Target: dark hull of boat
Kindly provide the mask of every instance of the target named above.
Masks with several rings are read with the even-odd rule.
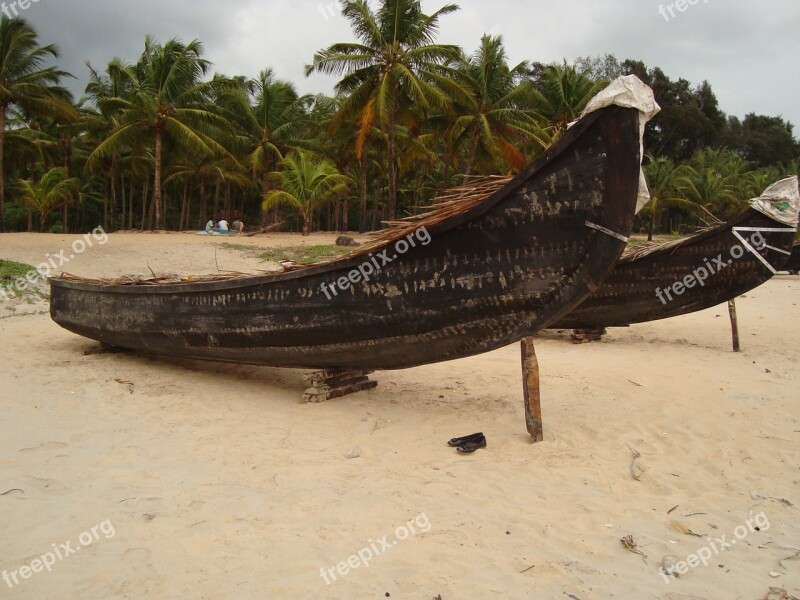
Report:
[[[783,270],[788,271],[795,274],[800,272],[800,243],[796,243],[794,246],[790,257],[786,264],[784,265]]]
[[[293,272],[221,281],[148,286],[114,286],[52,279],[51,316],[60,325],[73,332],[113,346],[167,355],[285,367],[395,369],[471,356],[507,345],[538,331],[579,304],[608,276],[623,250],[626,242],[586,224],[592,223],[626,237],[631,231],[637,194],[639,167],[638,113],[634,110],[612,107],[587,116],[522,173],[484,202],[427,228],[431,243],[404,250],[393,242],[385,246],[391,262],[382,266],[371,278],[329,298],[322,291],[323,284],[328,286],[381,254],[380,250]]]
[[[699,234],[675,246],[668,246],[639,258],[623,258],[598,290],[567,316],[557,321],[551,329],[599,329],[657,320],[700,311],[731,300],[763,284],[786,265],[795,237],[795,229],[780,223],[753,209],[749,210],[735,220]],[[759,250],[754,246],[762,240],[757,237],[748,250],[739,235],[749,242],[754,235],[761,235],[767,246]],[[677,294],[673,286],[688,276],[693,278],[686,281],[692,288],[684,286],[681,294]],[[698,278],[705,275],[701,268],[709,273],[700,286]],[[742,255],[736,259],[733,253]]]

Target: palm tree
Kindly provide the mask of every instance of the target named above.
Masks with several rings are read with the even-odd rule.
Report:
[[[266,210],[281,203],[285,203],[299,210],[303,221],[302,228],[304,236],[309,235],[311,219],[314,209],[334,198],[350,184],[350,179],[341,174],[330,160],[325,159],[321,160],[315,159],[308,151],[297,151],[284,158],[280,164],[282,170],[273,174],[280,180],[280,189],[272,189],[265,195],[262,209]]]
[[[648,241],[652,241],[654,232],[659,223],[661,213],[668,204],[681,202],[678,193],[678,180],[681,175],[681,169],[675,165],[671,159],[662,157],[650,161],[644,168],[651,197],[648,207],[650,214],[650,223],[648,231]]]
[[[537,89],[535,107],[537,112],[548,121],[555,126],[559,133],[565,131],[569,123],[579,118],[582,112],[588,103],[594,96],[609,84],[605,79],[594,81],[583,71],[579,71],[576,67],[570,65],[565,62],[561,65],[553,64],[545,66],[537,65],[540,71],[539,77],[533,82]]]
[[[186,45],[174,38],[163,45],[157,44],[148,35],[144,52],[137,65],[128,65],[120,72],[130,90],[130,98],[116,97],[100,102],[100,110],[119,111],[119,123],[107,138],[94,151],[90,157],[90,162],[109,157],[123,149],[133,147],[148,137],[152,140],[154,151],[154,168],[153,201],[155,212],[155,228],[162,229],[162,176],[165,142],[169,141],[188,152],[206,155],[230,155],[216,139],[228,132],[228,122],[221,117],[210,99],[226,82],[219,80],[201,82],[211,64],[202,57],[202,45],[197,39]]]
[[[691,161],[683,167],[683,174],[678,179],[677,183],[682,196],[718,221],[733,216],[746,207],[746,202],[749,198],[747,186],[749,169],[747,163],[738,155],[728,150],[705,149],[696,152]]]
[[[174,180],[181,180],[187,183],[198,182],[200,198],[199,213],[199,221],[202,226],[211,215],[207,202],[207,185],[213,182],[222,183],[232,183],[241,188],[246,187],[250,182],[246,174],[242,172],[241,166],[232,161],[225,161],[213,156],[187,157],[186,160],[173,165],[164,183],[168,183]],[[183,206],[181,212],[181,219],[180,224],[181,228],[188,227],[189,222],[188,213],[188,206]]]
[[[479,149],[491,159],[501,155],[513,169],[520,169],[528,162],[519,148],[520,142],[532,141],[543,148],[549,144],[549,136],[544,133],[529,110],[536,98],[536,91],[531,81],[523,79],[529,70],[529,64],[525,61],[510,69],[501,36],[483,35],[480,47],[472,56],[463,58],[458,72],[459,84],[468,92],[466,96],[457,98],[459,115],[452,127],[457,141],[468,141],[468,150],[465,173],[465,184],[475,164]]]
[[[72,76],[56,68],[43,66],[48,59],[58,57],[57,47],[53,45],[39,46],[37,33],[23,19],[2,17],[0,19],[0,232],[4,232],[5,194],[4,141],[8,112],[18,109],[22,109],[32,114],[68,120],[76,118],[68,92],[58,85],[62,77]]]
[[[64,169],[59,167],[48,170],[37,183],[30,180],[17,180],[22,204],[39,213],[39,222],[40,232],[44,232],[48,215],[54,210],[60,207],[71,199],[80,189],[80,180],[76,178],[68,178]]]
[[[317,52],[311,65],[306,67],[306,75],[317,72],[344,76],[334,88],[344,98],[334,121],[334,127],[347,120],[358,122],[359,128],[355,149],[356,157],[361,158],[365,141],[377,121],[387,137],[387,161],[389,193],[389,219],[395,218],[397,210],[397,154],[396,131],[398,115],[413,106],[422,111],[445,107],[450,100],[445,90],[453,88],[452,71],[445,63],[458,60],[461,53],[457,46],[434,44],[440,17],[459,10],[456,4],[447,4],[431,15],[423,14],[419,0],[383,0],[377,12],[371,10],[366,0],[345,0],[342,11],[360,43],[339,43]]]
[[[306,108],[312,99],[309,95],[299,97],[292,83],[277,80],[272,69],[261,70],[256,79],[245,81],[236,86],[226,89],[221,98],[228,117],[236,129],[237,140],[246,154],[246,163],[252,170],[254,176],[261,179],[262,196],[268,192],[269,175],[274,165],[281,160],[289,149],[297,146],[301,134],[308,120]]]

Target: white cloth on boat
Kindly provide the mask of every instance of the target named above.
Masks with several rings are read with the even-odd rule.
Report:
[[[629,108],[633,108],[639,111],[640,144],[640,160],[644,157],[643,139],[647,123],[661,110],[655,99],[652,89],[634,75],[618,77],[608,86],[589,101],[581,116],[585,116],[603,108],[614,105]],[[650,200],[649,190],[644,172],[640,170],[639,190],[636,210],[637,214]]]
[[[755,198],[750,201],[750,206],[756,210],[779,222],[795,228],[798,226],[800,203],[800,188],[797,175],[776,182],[767,188],[759,198]]]

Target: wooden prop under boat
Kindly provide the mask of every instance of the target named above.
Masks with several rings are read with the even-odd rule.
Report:
[[[552,147],[507,184],[478,201],[452,206],[392,232],[392,237],[334,261],[280,274],[155,285],[120,285],[116,282],[92,283],[63,277],[51,279],[51,317],[63,328],[112,346],[166,355],[273,366],[342,369],[396,369],[476,355],[522,340],[570,311],[600,285],[620,257],[632,227],[640,174],[640,123],[638,110],[611,105],[583,117]]]
[[[797,213],[800,202],[797,176],[778,182],[766,190],[763,196],[751,202],[751,207],[736,219],[676,242],[669,242],[627,252],[601,287],[577,308],[550,326],[555,329],[601,330],[607,327],[622,326],[667,318],[699,311],[730,301],[767,281],[778,271],[784,269],[792,250],[797,228]]]

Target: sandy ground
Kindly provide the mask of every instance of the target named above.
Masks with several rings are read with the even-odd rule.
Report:
[[[317,406],[302,403],[303,372],[121,354],[84,354],[98,345],[58,328],[40,306],[17,311],[0,308],[0,598],[151,599],[378,598],[441,599],[761,599],[773,586],[800,598],[800,559],[786,560],[800,549],[800,422],[798,357],[800,277],[780,276],[738,301],[744,352],[734,355],[724,306],[681,318],[612,331],[602,342],[575,347],[564,334],[544,333],[539,343],[546,441],[532,446],[524,428],[518,346],[477,357],[404,371],[378,373],[379,388]],[[156,272],[213,273],[218,268],[245,271],[263,268],[253,252],[222,248],[223,240],[179,234],[117,234],[70,260],[63,270],[93,276]],[[35,264],[71,245],[75,235],[0,235],[0,257]],[[446,439],[479,430],[486,432],[489,448],[466,457],[445,446]],[[331,243],[333,236],[276,235],[234,241],[255,246]],[[695,563],[676,580],[658,572],[664,556]],[[627,550],[619,540],[630,535],[645,558]],[[640,454],[637,480],[631,476],[632,448]],[[357,445],[361,456],[349,460],[344,453]]]

